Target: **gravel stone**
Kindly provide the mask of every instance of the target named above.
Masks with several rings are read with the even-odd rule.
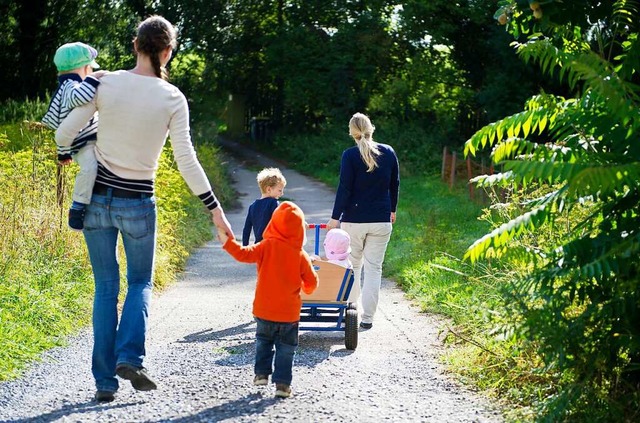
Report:
[[[443,350],[437,334],[444,322],[439,318],[419,312],[392,281],[384,280],[378,310],[372,330],[360,331],[356,351],[346,351],[342,332],[301,331],[294,369],[293,396],[285,400],[275,398],[273,385],[253,387],[254,334],[255,326],[251,313],[255,279],[255,266],[236,262],[222,250],[219,242],[214,241],[197,250],[190,258],[186,270],[178,282],[152,300],[145,366],[159,385],[156,391],[138,392],[122,379],[114,403],[100,404],[93,401],[94,383],[90,371],[92,338],[90,328],[85,328],[76,336],[69,338],[67,346],[48,351],[17,380],[0,383],[0,422],[259,422],[289,421],[380,422],[502,422],[500,407],[454,381],[437,360]],[[288,180],[285,196],[303,208],[308,222],[326,223],[330,215],[335,193],[323,184],[279,166]],[[255,179],[255,166],[279,165],[253,153],[249,164],[239,159],[229,159],[241,207],[226,212],[238,237],[241,233],[247,206],[260,195]]]

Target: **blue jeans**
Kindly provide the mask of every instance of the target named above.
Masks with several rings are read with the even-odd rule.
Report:
[[[257,326],[256,337],[256,354],[254,371],[256,375],[269,375],[273,373],[272,378],[272,383],[290,385],[292,380],[292,369],[295,352],[298,345],[298,340],[299,322],[284,323],[265,320],[256,317]],[[275,361],[274,358],[274,345],[275,347]]]
[[[116,364],[127,363],[141,368],[145,353],[145,340],[149,307],[152,289],[152,280],[156,239],[156,206],[154,197],[134,199],[112,197],[110,192],[106,195],[93,194],[91,203],[87,206],[83,231],[89,253],[95,281],[95,292],[93,308],[93,321],[94,343],[92,359],[92,371],[98,390],[115,391],[119,388],[115,373]],[[127,276],[128,288],[119,324],[117,306],[120,287],[120,271],[116,253],[118,234],[121,234],[127,263]]]

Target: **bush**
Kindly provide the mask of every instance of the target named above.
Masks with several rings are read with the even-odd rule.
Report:
[[[38,99],[34,100],[26,99],[22,101],[8,100],[0,103],[0,124],[8,124],[26,121],[38,122],[45,114],[49,104],[50,98],[46,98],[42,100]]]
[[[0,183],[4,188],[0,193],[0,223],[4,231],[0,243],[0,381],[18,375],[27,362],[38,357],[43,350],[63,343],[66,336],[89,323],[93,292],[93,279],[84,241],[81,235],[67,229],[66,217],[77,166],[59,167],[55,161],[55,149],[51,130],[31,129],[29,125],[19,124],[12,127],[12,134],[18,127],[29,148],[15,151],[0,150]],[[183,268],[189,251],[212,237],[210,217],[199,199],[190,192],[175,166],[168,146],[161,158],[157,176],[158,236],[154,281],[156,289],[162,289],[175,279],[177,272]],[[213,171],[209,174],[212,184],[224,188],[215,191],[223,203],[233,198],[218,151],[209,144],[203,143],[198,150],[205,169]],[[123,281],[126,273],[124,256],[120,245],[119,251]],[[0,143],[14,144],[5,136],[0,136]]]

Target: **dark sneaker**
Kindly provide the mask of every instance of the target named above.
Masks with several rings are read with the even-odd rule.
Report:
[[[148,391],[157,389],[157,385],[148,375],[145,368],[141,367],[139,368],[126,363],[121,363],[116,366],[116,374],[122,378],[130,381],[134,389],[141,391]]]
[[[114,392],[110,391],[98,390],[95,395],[95,400],[98,402],[111,402],[115,399]]]
[[[82,231],[84,227],[83,223],[85,215],[85,209],[75,209],[71,208],[69,212],[68,224],[71,229],[78,231]]]
[[[369,323],[361,322],[359,326],[360,326],[360,328],[367,330],[372,328],[373,324],[371,323]]]
[[[256,386],[263,386],[268,384],[268,375],[255,375],[253,383]]]
[[[290,385],[284,384],[276,384],[276,389],[275,396],[281,398],[288,398],[292,395],[292,391]]]

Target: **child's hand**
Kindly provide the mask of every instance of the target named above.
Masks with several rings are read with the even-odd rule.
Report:
[[[68,158],[70,159],[66,159],[58,161],[58,164],[62,166],[64,166],[68,165],[72,163],[72,159]]]
[[[225,244],[229,237],[227,233],[224,229],[218,228],[217,227],[218,237],[219,239],[222,244]]]
[[[317,261],[323,260],[321,258],[321,257],[315,254],[311,254],[313,255],[309,255],[310,259],[312,262]]]
[[[102,70],[98,71],[96,71],[89,74],[88,76],[91,76],[97,79],[99,79],[108,73],[108,71]]]

